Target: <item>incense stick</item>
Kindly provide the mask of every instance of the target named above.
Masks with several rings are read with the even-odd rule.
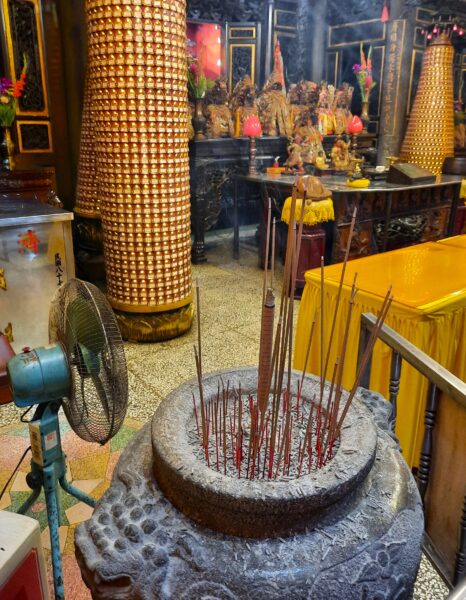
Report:
[[[357,207],[354,207],[347,243],[339,285],[335,309],[333,316],[328,346],[328,350],[325,363],[323,375],[324,380],[326,376],[330,354],[330,350],[332,346],[333,338],[342,291],[343,284],[346,270],[346,267],[349,256],[356,218],[357,212]]]
[[[264,266],[263,291],[262,298],[262,304],[264,304],[267,286],[267,279],[269,252],[270,235],[271,219],[271,200],[272,199],[268,198],[268,210],[267,217],[266,240]]]

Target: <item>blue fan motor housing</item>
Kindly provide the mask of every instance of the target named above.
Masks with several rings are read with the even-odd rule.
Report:
[[[16,355],[8,362],[7,367],[11,389],[15,404],[19,407],[25,407],[60,399],[69,395],[71,384],[71,375],[66,356],[60,344],[56,344],[45,347],[40,347],[29,352]]]

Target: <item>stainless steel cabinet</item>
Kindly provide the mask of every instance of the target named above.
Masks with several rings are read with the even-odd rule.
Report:
[[[73,213],[31,200],[26,200],[14,195],[0,195],[0,330],[9,337],[15,351],[20,352],[24,346],[34,347],[48,343],[48,318],[50,302],[57,288],[70,278],[75,276],[71,226]]]

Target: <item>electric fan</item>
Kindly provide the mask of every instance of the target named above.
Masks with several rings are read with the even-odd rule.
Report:
[[[123,422],[126,413],[128,393],[127,371],[123,343],[114,314],[104,295],[95,286],[77,279],[71,279],[58,290],[51,304],[49,320],[49,336],[51,344],[16,356],[9,361],[7,368],[15,404],[20,407],[38,405],[29,426],[32,452],[31,471],[27,476],[27,482],[33,491],[18,512],[25,513],[37,499],[43,486],[45,495],[51,542],[55,598],[64,599],[64,591],[59,542],[59,503],[58,484],[68,493],[91,506],[95,506],[95,501],[68,482],[66,476],[65,458],[61,445],[58,415],[61,406],[72,428],[83,440],[104,444],[117,433]]]

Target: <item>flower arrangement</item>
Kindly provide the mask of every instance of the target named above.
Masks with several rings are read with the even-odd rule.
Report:
[[[204,49],[202,46],[199,59],[192,56],[188,56],[188,88],[191,95],[194,100],[202,99],[207,91],[212,88],[215,82],[212,80],[207,78],[204,73]]]
[[[368,102],[371,91],[376,86],[376,82],[373,81],[372,74],[372,59],[371,61],[372,48],[370,45],[366,60],[362,44],[361,42],[360,50],[361,64],[355,64],[352,69],[357,79],[360,88],[362,101],[364,102]]]
[[[16,116],[16,111],[18,99],[22,96],[26,81],[27,61],[24,55],[23,69],[19,78],[13,85],[12,81],[5,77],[0,79],[0,127],[11,127]]]

